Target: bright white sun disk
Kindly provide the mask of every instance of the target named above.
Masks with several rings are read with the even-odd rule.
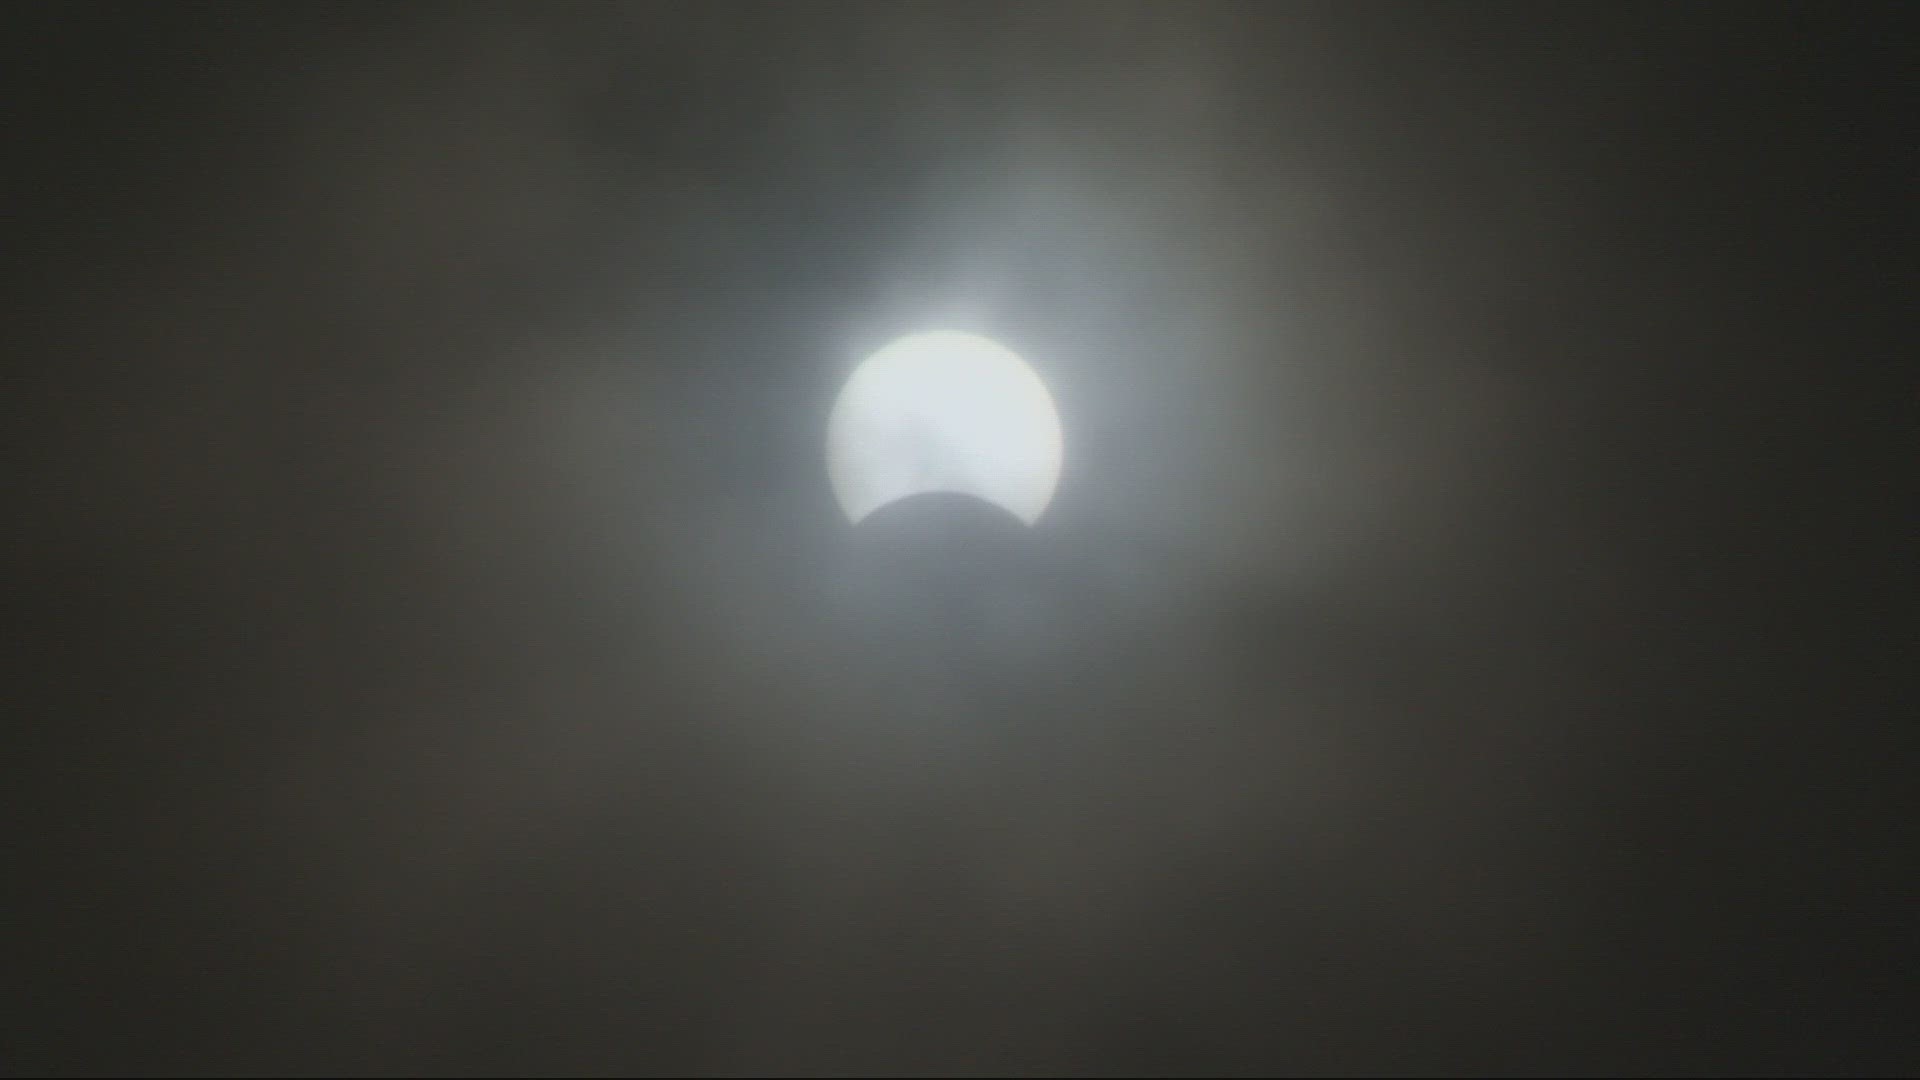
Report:
[[[1051,502],[1062,465],[1062,437],[1053,399],[1034,371],[1012,352],[990,340],[971,334],[942,331],[910,335],[885,347],[860,365],[839,395],[828,424],[828,470],[834,492],[847,518],[856,523],[885,504],[921,492],[957,492],[995,503],[1032,525]]]

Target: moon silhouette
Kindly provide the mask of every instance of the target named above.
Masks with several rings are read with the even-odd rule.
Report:
[[[967,494],[1001,507],[1029,526],[1038,520],[1054,496],[1063,460],[1062,433],[1052,397],[1035,372],[1018,355],[990,340],[973,334],[941,331],[905,336],[879,350],[858,367],[838,396],[828,423],[827,464],[833,491],[848,520],[856,524],[883,506],[923,492]]]

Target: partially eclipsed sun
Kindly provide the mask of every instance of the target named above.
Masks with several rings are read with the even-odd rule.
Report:
[[[1052,397],[1033,370],[1013,352],[976,335],[944,331],[916,334],[896,340],[867,359],[852,375],[835,403],[828,425],[827,466],[834,493],[849,520],[856,523],[887,503],[928,491],[962,493],[1001,506],[1031,526],[1053,498],[1062,466],[1062,434]]]

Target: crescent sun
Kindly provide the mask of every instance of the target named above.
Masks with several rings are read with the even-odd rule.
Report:
[[[981,336],[938,330],[900,338],[873,354],[856,369],[836,399],[827,428],[827,468],[834,494],[849,521],[856,524],[882,506],[911,495],[932,492],[965,493],[1001,507],[1032,526],[1053,499],[1063,461],[1062,431],[1053,399],[1035,371],[1010,350]]]

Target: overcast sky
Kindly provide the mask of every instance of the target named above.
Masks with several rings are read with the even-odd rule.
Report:
[[[1068,1074],[1882,1072],[1915,1065],[1903,880],[1913,836],[1886,748],[1909,640],[1883,632],[1898,525],[1863,507],[1911,445],[1891,403],[1912,401],[1894,305],[1912,294],[1912,255],[1891,211],[1912,181],[1911,38],[1880,4],[1764,16],[1728,9],[1128,3],[58,7],[6,17],[4,202],[18,479],[12,542],[27,566],[13,650],[8,1069],[61,1074]],[[1031,531],[958,505],[853,531],[835,506],[822,455],[832,396],[858,360],[900,334],[936,327],[987,333],[1030,361],[1059,404],[1068,459],[1053,506]]]

